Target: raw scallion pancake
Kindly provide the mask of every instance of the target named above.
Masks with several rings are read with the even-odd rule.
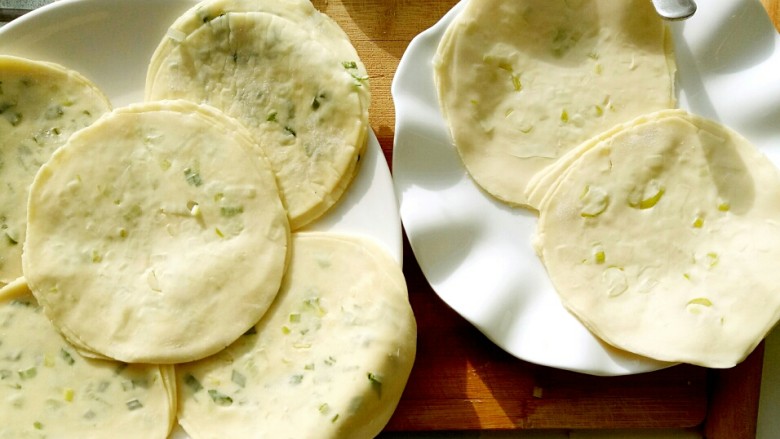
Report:
[[[745,358],[776,323],[780,314],[780,271],[775,267],[780,258],[780,175],[774,165],[744,138],[723,126],[679,110],[671,110],[631,123],[587,149],[562,173],[541,204],[536,248],[564,305],[600,338],[619,348],[659,360],[690,363],[710,367],[731,367]]]
[[[57,332],[27,289],[23,285],[13,290],[7,289],[0,298],[0,438],[35,438],[40,437],[63,438],[136,438],[165,439],[174,423],[176,409],[172,366],[129,364],[112,361],[101,361],[84,358]]]
[[[646,113],[674,107],[673,80],[674,65],[668,28],[655,13],[651,3],[644,0],[515,0],[470,0],[446,31],[437,52],[434,71],[441,109],[448,123],[455,146],[467,170],[478,185],[495,197],[510,204],[536,207],[526,198],[526,187],[534,175],[553,164],[569,150],[615,125]]]
[[[416,325],[408,299],[404,277],[398,264],[376,245],[364,239],[324,233],[293,233],[292,258],[282,288],[272,308],[254,328],[225,350],[204,360],[176,366],[179,395],[179,422],[193,439],[230,437],[309,438],[358,439],[374,437],[382,430],[396,407],[409,376],[416,352]]]
[[[151,100],[177,98],[207,103],[223,110],[244,123],[264,150],[275,172],[289,215],[292,228],[297,229],[315,220],[336,203],[353,179],[366,142],[368,98],[367,84],[361,64],[354,57],[354,52],[334,51],[328,33],[319,34],[309,25],[312,20],[296,22],[271,12],[229,11],[202,19],[203,7],[184,15],[200,25],[181,23],[174,26],[151,60],[146,97]],[[219,11],[232,2],[217,2],[215,8]],[[171,33],[178,35],[176,39],[170,38]]]
[[[218,110],[184,101],[143,103],[113,111],[75,135],[41,168],[31,187],[28,214],[28,238],[23,258],[26,279],[43,308],[62,333],[80,347],[125,362],[173,363],[194,360],[218,352],[254,325],[267,310],[281,285],[288,252],[289,226],[272,171],[243,126]]]
[[[57,148],[65,142],[73,132],[88,125],[104,113],[110,110],[110,103],[103,93],[91,82],[80,74],[56,64],[0,55],[0,187],[0,282],[1,287],[22,275],[21,255],[26,233],[26,209],[29,186],[39,168]]]

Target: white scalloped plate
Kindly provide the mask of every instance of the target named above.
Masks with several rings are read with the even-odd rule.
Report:
[[[481,192],[468,176],[452,144],[447,127],[440,113],[433,79],[432,60],[444,30],[464,5],[462,1],[434,26],[414,39],[403,56],[393,82],[392,92],[396,108],[396,134],[393,159],[394,182],[403,224],[415,255],[428,281],[443,300],[499,346],[518,358],[534,363],[596,375],[626,375],[656,370],[670,365],[614,349],[601,342],[562,307],[543,266],[532,249],[530,239],[536,228],[536,215],[526,210],[508,207]],[[682,108],[726,124],[740,132],[765,151],[775,164],[780,163],[780,38],[758,1],[700,1],[696,15],[687,21],[672,24],[678,65],[678,99]]]

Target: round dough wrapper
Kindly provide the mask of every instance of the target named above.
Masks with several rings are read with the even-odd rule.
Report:
[[[272,307],[255,328],[224,351],[201,361],[176,366],[179,395],[179,422],[193,439],[226,437],[323,438],[357,439],[375,437],[387,423],[397,404],[409,376],[416,352],[416,325],[408,299],[405,280],[398,264],[376,245],[362,238],[314,232],[293,234],[292,258],[282,289]]]
[[[600,0],[565,1],[533,0],[519,1],[471,0],[446,30],[434,61],[435,80],[442,112],[449,126],[454,144],[467,170],[476,183],[491,195],[509,204],[538,208],[526,198],[527,185],[534,175],[551,165],[569,150],[613,126],[650,112],[674,107],[673,79],[675,68],[668,28],[656,14],[651,4],[643,0],[624,1]]]
[[[773,327],[780,315],[780,297],[777,293],[780,273],[775,266],[780,256],[780,175],[772,163],[740,135],[720,125],[677,109],[625,129],[601,141],[580,156],[560,178],[542,204],[535,246],[565,306],[599,337],[618,348],[663,361],[691,363],[708,367],[731,367],[744,359]]]
[[[337,23],[325,14],[319,12],[309,0],[287,0],[282,2],[274,0],[208,0],[199,3],[179,17],[171,26],[151,58],[146,84],[148,95],[162,64],[175,45],[182,41],[191,33],[206,23],[229,12],[263,12],[279,16],[293,22],[325,46],[345,63],[350,65],[354,64],[354,74],[361,78],[367,78],[366,70],[349,38]],[[364,111],[367,114],[370,103],[370,87],[363,87],[358,90],[361,96]]]
[[[56,326],[78,346],[103,356],[127,362],[172,363],[199,359],[221,350],[254,325],[267,310],[280,287],[288,253],[289,225],[271,169],[240,123],[207,106],[180,101],[140,104],[116,110],[75,134],[40,170],[31,188],[28,216],[28,239],[23,257],[26,277],[34,294]]]
[[[3,187],[0,191],[0,287],[22,276],[22,250],[26,234],[26,210],[29,187],[40,166],[49,159],[52,153],[66,141],[72,133],[90,124],[100,116],[111,109],[108,99],[93,83],[79,73],[56,64],[31,60],[12,56],[0,55],[0,183]]]
[[[0,399],[0,438],[42,437],[115,438],[166,438],[174,423],[176,410],[172,377],[173,366],[144,365],[94,360],[83,357],[56,331],[26,288],[20,288],[0,295]]]
[[[364,77],[355,72],[356,61],[346,62],[329,50],[310,33],[294,22],[273,14],[258,12],[235,13],[228,12],[195,29],[168,51],[148,89],[147,99],[186,99],[210,104],[241,120],[250,130],[264,150],[273,168],[288,211],[292,228],[297,229],[315,220],[336,203],[349,185],[358,169],[357,164],[365,148],[368,123],[367,110],[362,103],[368,86]]]

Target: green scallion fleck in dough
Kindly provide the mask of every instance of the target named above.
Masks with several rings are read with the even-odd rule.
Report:
[[[182,172],[184,172],[185,180],[191,185],[197,187],[201,186],[203,183],[202,179],[199,173],[191,168],[187,168]]]
[[[208,393],[214,403],[220,406],[229,406],[233,404],[233,400],[231,397],[224,394],[214,389],[208,389]]]

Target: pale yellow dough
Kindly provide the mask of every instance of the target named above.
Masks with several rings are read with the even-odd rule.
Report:
[[[290,266],[276,302],[251,333],[246,334],[223,352],[198,362],[176,366],[179,395],[179,421],[193,439],[265,437],[283,439],[308,438],[361,439],[374,437],[383,429],[397,405],[410,373],[416,350],[416,325],[408,299],[404,277],[398,264],[377,245],[365,239],[325,233],[294,233]]]
[[[243,3],[221,0],[200,4],[184,15],[173,25],[153,56],[147,77],[146,98],[151,99],[181,98],[210,104],[241,120],[250,130],[267,155],[275,172],[289,215],[292,228],[298,229],[320,217],[338,201],[353,179],[366,144],[370,95],[364,69],[348,40],[332,21],[300,1],[272,7],[265,0]]]
[[[776,323],[780,314],[780,271],[775,266],[780,259],[780,174],[770,161],[741,136],[723,126],[677,109],[641,118],[600,139],[579,154],[553,184],[550,192],[543,197],[536,240],[537,250],[564,305],[600,338],[619,348],[659,360],[721,368],[733,366],[744,359]]]
[[[86,126],[111,109],[108,99],[93,83],[79,73],[56,64],[3,55],[0,55],[0,286],[11,282],[22,275],[21,255],[26,233],[26,209],[29,186],[39,168],[57,148],[61,146],[73,132]]]
[[[449,125],[454,144],[467,170],[477,184],[495,197],[510,204],[538,208],[525,197],[529,181],[571,149],[615,125],[649,112],[674,107],[673,83],[675,70],[668,29],[647,0],[583,0],[575,1],[553,0],[471,0],[446,30],[434,60],[435,80],[442,112]]]
[[[173,363],[203,358],[224,348],[256,323],[269,307],[281,284],[288,252],[289,226],[272,171],[246,130],[235,120],[212,108],[183,101],[143,103],[115,110],[77,133],[41,168],[31,187],[28,214],[28,237],[23,257],[26,280],[50,319],[76,346],[103,356],[127,362]]]
[[[48,320],[30,293],[23,285],[13,291],[8,290],[0,296],[0,438],[9,439],[48,437],[55,438],[132,438],[165,439],[174,423],[176,406],[172,366],[132,365],[111,361],[101,361],[84,358],[58,333]]]

